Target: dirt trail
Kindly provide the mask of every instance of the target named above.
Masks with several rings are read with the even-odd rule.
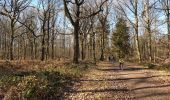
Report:
[[[75,81],[75,83],[74,87],[65,94],[65,100],[170,100],[170,72],[169,74],[162,71],[157,71],[146,69],[141,66],[139,66],[132,64],[126,64],[126,68],[122,71],[118,69],[117,64],[112,65],[111,63],[106,62],[102,62],[97,69],[91,70],[86,76],[81,79],[77,81]]]

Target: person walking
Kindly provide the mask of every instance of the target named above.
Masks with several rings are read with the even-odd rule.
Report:
[[[123,58],[120,58],[119,61],[119,66],[120,70],[123,70],[124,62]]]
[[[111,57],[109,55],[108,59],[110,63],[111,60]]]
[[[112,57],[112,63],[114,64],[116,62],[116,58],[113,56]]]

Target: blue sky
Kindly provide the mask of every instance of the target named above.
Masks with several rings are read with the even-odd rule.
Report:
[[[63,12],[60,12],[59,15],[58,22],[60,25],[60,27],[63,27],[64,19],[63,21],[64,17],[63,19],[64,15]],[[159,29],[160,32],[161,30],[161,33],[164,33],[162,34],[167,33],[167,29],[166,24],[163,25],[159,26],[160,31]],[[113,24],[111,26],[111,30],[113,28],[115,23],[112,17],[115,15],[110,16],[110,20],[109,18],[110,22],[109,20],[110,24]],[[34,6],[37,6],[38,2],[38,0],[32,0],[32,3],[30,3]],[[69,26],[67,27],[71,27],[70,23],[69,22],[67,18],[66,22],[67,20],[66,24]],[[162,17],[161,15],[159,19],[161,20],[165,19],[164,18],[163,14]],[[131,19],[131,18],[130,17],[130,19]],[[132,17],[132,19],[133,19],[133,18]]]
[[[35,6],[39,3],[38,2],[37,0],[32,0],[32,3],[31,4]]]

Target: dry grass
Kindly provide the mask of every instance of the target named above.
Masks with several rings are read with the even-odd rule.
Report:
[[[39,99],[43,100],[46,99],[50,100],[57,99],[62,97],[62,93],[68,88],[72,86],[72,79],[77,78],[83,75],[88,70],[90,66],[94,66],[92,64],[86,63],[83,62],[77,65],[72,64],[68,61],[62,62],[64,61],[43,61],[45,62],[37,61],[11,61],[13,62],[5,61],[0,61],[0,99],[5,98],[6,100],[21,99],[19,100],[28,99]]]

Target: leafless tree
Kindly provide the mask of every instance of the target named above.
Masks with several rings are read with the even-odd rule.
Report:
[[[80,24],[80,20],[84,18],[88,18],[92,16],[94,16],[100,12],[102,11],[102,7],[104,3],[108,1],[109,0],[104,0],[106,1],[102,2],[99,8],[100,9],[96,11],[89,15],[85,16],[81,16],[81,11],[82,13],[81,8],[83,4],[84,6],[85,0],[63,0],[65,12],[66,15],[69,19],[74,28],[74,52],[73,61],[74,63],[78,63],[79,61],[78,62],[79,56],[79,36]],[[69,10],[68,4],[71,4],[75,7],[74,12],[71,12],[70,8]]]
[[[10,35],[10,60],[14,60],[13,52],[13,48],[14,40],[18,35],[17,36],[16,30],[20,28],[21,26],[16,27],[18,26],[16,25],[18,21],[21,16],[21,13],[28,7],[31,2],[31,0],[27,1],[29,0],[2,0],[0,4],[1,4],[2,10],[1,9],[0,14],[7,17],[10,21],[10,26],[11,32],[9,33]]]

